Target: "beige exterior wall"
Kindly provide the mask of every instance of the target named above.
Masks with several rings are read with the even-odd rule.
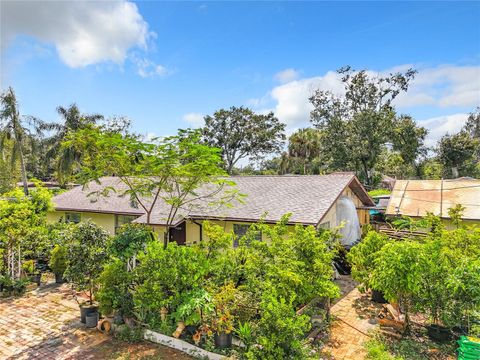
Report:
[[[200,231],[199,226],[191,221],[186,221],[186,240],[187,244],[199,243],[200,239]],[[217,225],[223,228],[225,232],[233,234],[234,224],[251,225],[252,223],[245,222],[231,221],[227,221],[209,220],[210,223]],[[267,241],[266,235],[262,232],[262,241]],[[208,239],[203,228],[203,239]],[[203,224],[204,220],[198,220],[197,223]],[[293,230],[294,226],[289,224],[289,228]],[[273,224],[269,224],[269,226],[273,226]],[[233,236],[232,241],[233,243]]]
[[[320,225],[324,224],[329,223],[329,227],[332,228],[341,225],[337,223],[336,202],[327,213],[322,220]],[[356,207],[360,207],[363,205],[361,201],[350,188],[346,188],[339,197],[345,196],[352,200]],[[357,209],[357,213],[359,217],[359,221],[361,226],[369,223],[369,214],[368,210]]]
[[[96,224],[107,230],[112,236],[115,232],[115,215],[113,214],[94,213],[84,212],[78,212],[81,216],[81,221],[85,221],[85,220],[89,219]],[[55,222],[60,220],[60,219],[65,217],[65,211],[54,211],[56,212],[51,212],[47,214],[47,221],[51,222]]]

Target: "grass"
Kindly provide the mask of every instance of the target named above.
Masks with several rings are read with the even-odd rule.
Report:
[[[375,189],[368,192],[370,196],[375,197],[373,196],[390,195],[391,193],[391,191],[387,189]]]
[[[372,360],[407,360],[452,359],[455,353],[455,343],[453,340],[449,343],[445,344],[438,344],[430,340],[424,336],[418,336],[400,339],[401,340],[387,338],[377,335],[366,343],[365,347],[367,351],[367,359]]]
[[[388,350],[387,345],[383,342],[377,339],[370,339],[365,345],[367,352],[367,359],[372,360],[404,360],[403,357],[393,356]]]

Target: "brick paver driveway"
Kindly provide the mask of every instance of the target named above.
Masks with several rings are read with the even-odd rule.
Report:
[[[366,295],[361,294],[356,286],[357,284],[350,277],[345,275],[336,280],[342,291],[342,297],[331,307],[331,313],[334,321],[330,330],[330,341],[325,350],[333,356],[335,360],[358,360],[366,358],[366,350],[363,344],[370,339],[369,332],[375,329],[376,325],[370,321],[376,318],[376,314],[381,310],[381,305],[372,303]]]
[[[177,359],[182,360],[191,359],[189,356],[151,343],[144,343],[137,345],[131,345],[121,342],[101,333],[95,329],[87,329],[79,321],[79,309],[67,285],[58,286],[50,283],[19,298],[0,299],[0,359],[123,359],[147,358],[152,359]]]

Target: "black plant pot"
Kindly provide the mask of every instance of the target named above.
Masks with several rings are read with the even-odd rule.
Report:
[[[98,307],[97,305],[81,304],[80,307],[80,312],[81,322],[85,324],[86,322],[86,316],[89,314],[94,313],[98,313]]]
[[[64,283],[65,281],[63,277],[63,274],[59,273],[55,273],[55,283],[60,284]]]
[[[30,276],[30,281],[37,284],[37,286],[40,286],[41,284],[41,274],[34,274]]]
[[[388,302],[385,298],[383,292],[376,290],[372,289],[371,292],[371,300],[376,303],[384,304]]]
[[[436,324],[432,324],[427,326],[427,333],[429,337],[429,338],[437,342],[447,342],[451,340],[452,338],[452,333],[450,329]]]
[[[86,315],[86,321],[85,323],[87,328],[92,328],[96,327],[99,320],[99,313],[95,311],[93,312],[91,312]]]
[[[214,335],[214,339],[215,347],[218,348],[230,348],[232,345],[232,333],[227,334],[225,333],[220,333],[222,334],[215,333]]]

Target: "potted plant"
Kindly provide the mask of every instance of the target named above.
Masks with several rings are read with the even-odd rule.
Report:
[[[178,338],[186,327],[198,325],[204,320],[205,316],[213,312],[213,304],[211,295],[205,289],[196,289],[185,294],[185,295],[181,304],[177,309],[173,316],[177,321],[177,328],[173,335],[173,336]],[[190,329],[192,334],[195,333],[196,328]]]
[[[221,313],[217,312],[217,316],[214,319],[212,324],[215,331],[214,336],[215,347],[220,348],[230,348],[232,345],[232,331],[234,330],[233,323],[234,318],[228,310]]]
[[[37,271],[35,265],[35,260],[26,260],[28,261],[24,261],[22,265],[22,269],[29,278],[31,282],[35,283],[39,286],[40,286],[41,280],[41,272]]]
[[[232,335],[234,318],[231,312],[235,309],[235,297],[238,292],[233,283],[228,283],[220,288],[214,297],[215,310],[215,314],[212,321],[212,327],[214,331],[214,335],[215,347],[220,348],[229,348],[232,344]]]
[[[371,290],[371,300],[378,303],[386,303],[383,293],[372,286],[372,274],[375,268],[375,263],[378,256],[379,252],[383,247],[389,241],[386,235],[374,231],[370,231],[361,242],[351,248],[346,258],[351,265],[351,274],[352,278],[360,283],[359,289],[362,291]]]
[[[86,292],[89,300],[79,304],[80,310],[81,322],[85,324],[87,314],[97,312],[98,310],[98,304],[94,302],[94,293],[97,287],[97,280],[103,269],[107,256],[107,243],[109,236],[107,232],[90,221],[79,223],[72,232],[68,247],[66,261],[67,259],[67,267],[65,273],[65,277],[77,290]]]
[[[55,282],[59,284],[64,282],[63,276],[65,271],[67,267],[67,248],[63,246],[56,245],[51,252],[51,256],[49,262],[49,266],[55,275]]]

